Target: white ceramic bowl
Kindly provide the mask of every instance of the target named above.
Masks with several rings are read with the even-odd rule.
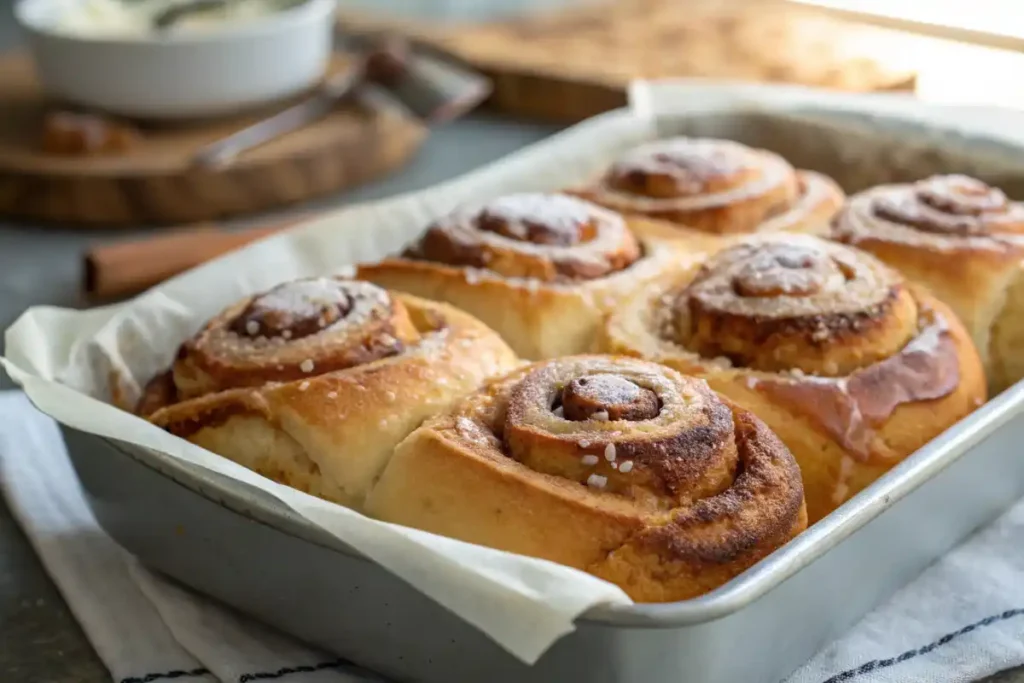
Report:
[[[74,0],[20,0],[15,8],[16,18],[28,35],[37,75],[44,90],[54,98],[124,116],[151,119],[182,119],[223,115],[294,95],[314,85],[326,72],[332,52],[335,0],[308,0],[297,6],[239,24],[229,23],[200,31],[171,32],[164,35],[100,35],[75,32],[61,26],[61,15]]]

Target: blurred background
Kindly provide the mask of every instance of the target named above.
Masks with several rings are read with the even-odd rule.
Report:
[[[0,326],[6,327],[29,304],[84,306],[122,299],[217,254],[292,222],[343,205],[425,187],[485,164],[590,116],[625,105],[627,83],[636,78],[703,78],[800,85],[856,92],[888,92],[932,102],[1017,108],[1024,103],[1016,78],[1024,65],[1024,17],[1010,0],[937,1],[889,0],[353,0],[111,0],[0,0]],[[352,65],[381,52],[400,62],[400,75],[364,74]]]
[[[539,0],[412,2],[397,0],[341,0],[341,12],[388,17],[415,17],[414,23],[441,24],[455,34],[472,31],[466,23],[511,20],[525,16],[572,14],[575,10],[619,24],[629,20],[645,22],[650,33],[677,34],[681,27],[690,29],[686,40],[679,40],[671,47],[681,53],[701,52],[714,30],[707,16],[725,17],[742,60],[757,52],[767,65],[784,57],[770,51],[827,61],[830,68],[853,70],[863,61],[873,61],[882,71],[915,73],[914,93],[926,101],[1013,106],[1024,104],[1024,97],[1012,83],[1024,62],[1024,17],[1014,0],[934,0],[926,3],[913,0],[751,0],[648,2],[641,0],[561,0],[546,3]],[[691,68],[677,69],[675,75],[718,76],[724,65],[691,63]],[[782,74],[767,69],[761,76],[770,80],[803,80],[806,75]],[[885,83],[849,83],[850,87],[869,87]],[[568,31],[561,37],[568,43],[579,38]],[[649,52],[666,44],[636,46]],[[672,55],[661,55],[661,60],[672,61]],[[665,24],[668,13],[674,17]]]

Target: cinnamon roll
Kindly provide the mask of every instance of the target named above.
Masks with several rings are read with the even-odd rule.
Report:
[[[717,395],[704,382],[656,364],[633,359],[604,356],[575,356],[540,362],[515,371],[464,399],[450,412],[429,421],[400,445],[366,502],[369,513],[381,519],[496,548],[562,563],[616,583],[636,601],[657,602],[690,599],[723,584],[804,530],[807,518],[798,468],[790,453],[758,418]]]
[[[696,244],[720,243],[722,239],[755,232],[824,232],[843,202],[844,193],[834,181],[819,173],[794,169],[788,161],[775,153],[726,140],[678,137],[645,143],[626,152],[592,185],[577,192],[580,196],[626,215],[657,219],[660,228],[655,234],[687,240]]]
[[[792,451],[803,472],[810,521],[817,521],[986,400],[986,385],[978,354],[964,328],[946,305],[867,253],[809,235],[779,234],[753,237],[718,252],[698,268],[676,274],[632,299],[608,320],[602,346],[609,351],[643,357],[706,378],[712,388],[761,417]]]
[[[911,184],[877,186],[852,197],[833,225],[832,238],[873,253],[912,280],[925,285],[961,318],[981,354],[993,392],[997,392],[1024,378],[1024,258],[1024,204],[1009,200],[1002,191],[970,177],[951,175],[933,177]]]
[[[468,315],[445,305],[390,293],[370,283],[326,277],[289,282],[229,306],[182,345],[171,369],[150,382],[136,410],[164,429],[279,482],[356,509],[398,443],[429,416],[449,407],[456,399],[478,387],[484,379],[517,366],[517,358],[496,334]]]
[[[670,267],[675,249],[637,236],[631,224],[617,214],[572,196],[556,194],[516,194],[461,208],[431,224],[419,240],[398,257],[359,267],[358,276],[392,289],[450,303],[471,313],[499,333],[521,357],[537,359],[588,351],[603,318],[622,298]]]

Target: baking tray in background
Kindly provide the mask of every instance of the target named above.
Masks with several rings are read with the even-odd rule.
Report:
[[[1024,462],[1016,445],[1024,441],[1024,386],[1023,382],[998,397],[908,459],[820,523],[730,583],[701,598],[679,603],[596,609],[577,620],[577,630],[560,640],[531,668],[420,593],[277,503],[267,494],[160,453],[66,429],[71,457],[99,523],[121,544],[148,565],[283,630],[397,680],[449,683],[453,681],[645,683],[777,683],[955,544],[1024,495]],[[832,174],[851,191],[875,181],[904,180],[932,172],[961,170],[1001,183],[1013,194],[1024,190],[1024,149],[932,129],[889,116],[816,110],[802,113],[697,113],[651,122],[622,111],[609,113],[474,174],[472,186],[491,192],[536,190],[543,165],[558,164],[573,184],[596,169],[571,164],[571,149],[582,159],[592,157],[594,148],[611,154],[656,134],[685,133],[729,137],[787,154],[799,164]],[[462,200],[470,182],[461,180],[428,191],[433,199]]]
[[[471,14],[459,21],[443,17],[403,16],[386,12],[386,6],[371,13],[360,5],[342,4],[339,19],[342,28],[359,31],[394,30],[458,58],[489,75],[495,85],[489,104],[503,113],[549,121],[574,122],[627,105],[626,89],[630,80],[687,77],[801,85],[856,92],[888,90],[913,91],[917,80],[912,68],[900,63],[913,48],[915,37],[830,17],[818,11],[775,1],[751,0],[591,0],[555,3],[539,14],[536,3],[512,3],[520,12],[486,21],[474,20]]]

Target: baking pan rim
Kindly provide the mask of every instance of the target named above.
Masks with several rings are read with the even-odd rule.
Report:
[[[579,617],[577,621],[617,627],[650,628],[671,628],[702,623],[728,616],[757,600],[826,553],[950,465],[1021,412],[1024,401],[1024,385],[1022,381],[991,400],[896,466],[882,477],[789,543],[724,585],[700,597],[672,603],[653,603],[594,607]],[[119,452],[189,490],[235,513],[289,535],[363,562],[372,561],[319,529],[316,525],[294,513],[268,495],[239,481],[195,467],[168,455],[104,437],[97,437]]]

